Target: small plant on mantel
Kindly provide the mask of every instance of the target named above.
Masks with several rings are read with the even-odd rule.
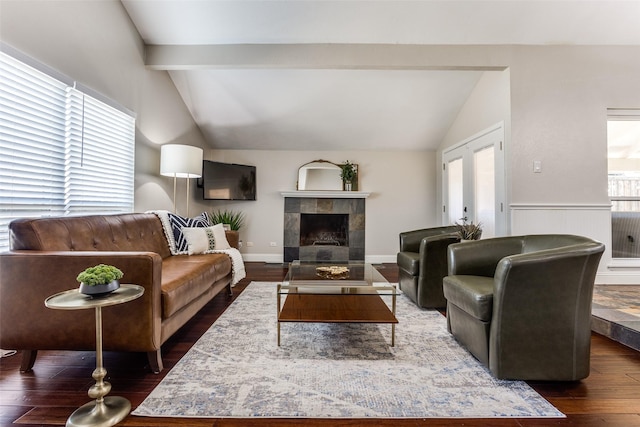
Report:
[[[215,225],[219,223],[224,224],[228,224],[231,230],[237,231],[241,229],[244,224],[245,216],[243,212],[225,210],[223,211],[219,210],[217,211],[209,212],[207,214],[211,223]]]
[[[474,224],[473,221],[469,222],[464,218],[460,218],[462,222],[457,222],[454,224],[456,227],[456,233],[461,240],[480,240],[482,233],[482,224],[480,223]]]
[[[347,160],[344,164],[340,166],[341,168],[341,177],[344,183],[352,183],[354,179],[356,174],[355,165]]]

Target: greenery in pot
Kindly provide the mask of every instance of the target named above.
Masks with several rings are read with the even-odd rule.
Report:
[[[90,267],[86,269],[77,276],[77,281],[87,286],[93,286],[109,284],[115,280],[118,280],[122,278],[124,274],[120,269],[110,265],[100,264],[93,267]]]
[[[229,225],[231,230],[240,230],[244,224],[245,216],[243,212],[225,210],[223,211],[219,210],[217,211],[209,212],[207,214],[211,223],[215,225],[220,223]]]
[[[473,222],[467,222],[466,219],[462,219],[462,222],[455,222],[457,236],[464,240],[480,240],[482,233],[482,227],[481,223],[474,224]]]
[[[355,165],[347,160],[342,166],[341,164],[341,177],[344,183],[351,183],[354,179],[356,174]]]

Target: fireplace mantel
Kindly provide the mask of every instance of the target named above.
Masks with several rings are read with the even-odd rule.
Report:
[[[282,197],[305,198],[347,198],[351,199],[358,198],[368,198],[371,193],[370,192],[352,191],[329,191],[325,190],[319,191],[308,190],[304,191],[280,191]]]

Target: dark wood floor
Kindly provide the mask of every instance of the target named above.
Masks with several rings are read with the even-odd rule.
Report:
[[[373,420],[299,419],[160,419],[128,416],[120,425],[157,427],[168,426],[252,427],[333,426],[351,427],[358,426],[515,426],[527,427],[538,426],[612,426],[627,427],[640,426],[640,353],[597,334],[592,334],[591,374],[585,381],[568,383],[529,383],[540,393],[568,417],[564,419],[438,419]],[[95,364],[94,352],[42,351],[32,373],[19,374],[20,355],[0,359],[0,426],[7,426],[15,423],[25,426],[64,425],[67,418],[76,408],[89,401],[87,390],[94,382],[91,377]],[[160,375],[151,374],[145,367],[146,357],[142,354],[105,352],[104,363],[112,389],[110,395],[127,397],[136,408],[192,345],[209,327],[233,300],[220,294],[163,346],[165,369]],[[235,288],[235,296],[251,281],[277,281],[282,279],[286,271],[280,264],[246,263],[248,277]],[[397,268],[392,264],[383,264],[381,271],[389,281],[397,281]]]

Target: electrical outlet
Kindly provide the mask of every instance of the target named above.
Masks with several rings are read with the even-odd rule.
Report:
[[[276,247],[277,245],[277,243],[275,242],[270,242],[270,246],[272,247]]]
[[[254,245],[254,243],[250,241],[247,241],[246,244],[247,247],[253,247]]]

